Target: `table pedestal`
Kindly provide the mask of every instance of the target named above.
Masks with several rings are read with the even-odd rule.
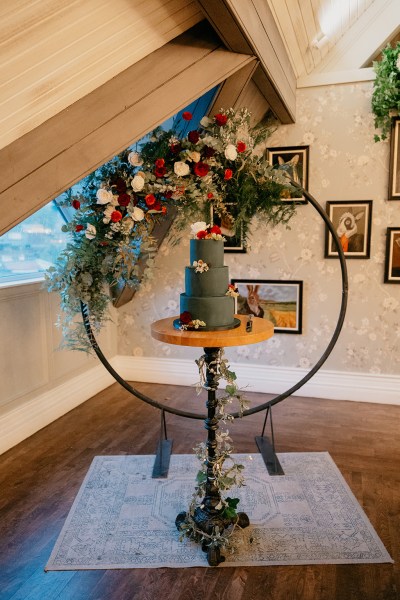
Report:
[[[223,515],[225,508],[217,508],[221,502],[220,492],[215,483],[214,468],[217,444],[216,433],[219,427],[216,415],[216,408],[217,404],[216,393],[218,386],[218,381],[210,365],[219,359],[221,348],[204,348],[206,371],[206,386],[208,393],[206,405],[207,409],[207,417],[205,421],[205,427],[208,431],[206,447],[207,448],[206,473],[207,478],[205,488],[206,492],[200,506],[196,507],[192,518],[198,528],[210,536],[218,529],[221,533],[230,526],[236,524],[243,528],[249,526],[249,520],[246,514],[240,511],[235,518],[229,518]],[[208,563],[212,566],[216,566],[226,559],[220,554],[220,548],[204,541],[202,545],[203,551],[207,552]],[[177,517],[175,523],[179,530],[186,520],[187,512],[180,512]]]

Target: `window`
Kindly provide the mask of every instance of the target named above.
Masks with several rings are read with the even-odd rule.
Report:
[[[5,283],[24,280],[41,279],[44,273],[54,262],[60,252],[64,248],[67,235],[60,230],[65,221],[54,200],[48,204],[6,233],[0,237],[0,283]]]

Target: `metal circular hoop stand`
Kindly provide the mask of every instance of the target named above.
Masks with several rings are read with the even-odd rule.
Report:
[[[330,341],[321,357],[308,373],[293,386],[274,398],[256,407],[247,410],[241,415],[237,413],[232,414],[234,418],[251,415],[271,408],[291,395],[309,381],[325,362],[332,351],[340,334],[344,321],[346,311],[348,294],[348,279],[346,261],[344,253],[339,239],[331,221],[314,197],[300,186],[292,181],[292,185],[299,189],[320,215],[326,224],[336,244],[341,268],[342,294],[340,311],[334,332]],[[89,312],[87,305],[81,302],[81,309],[84,325],[90,342],[98,358],[108,371],[121,386],[141,400],[162,411],[162,420],[165,412],[187,418],[205,420],[205,415],[190,412],[170,407],[154,400],[137,390],[122,378],[110,364],[102,352],[96,340],[90,325]],[[273,437],[272,422],[271,422],[271,432]]]

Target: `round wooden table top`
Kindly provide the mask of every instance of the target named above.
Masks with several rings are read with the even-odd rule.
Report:
[[[261,318],[253,317],[252,321],[253,323],[251,332],[246,332],[246,326],[248,319],[248,315],[236,315],[234,316],[241,321],[241,325],[234,329],[217,331],[208,331],[194,330],[188,331],[175,329],[173,323],[178,317],[172,317],[159,320],[153,323],[151,327],[151,334],[153,338],[166,343],[184,346],[201,347],[211,347],[209,348],[236,346],[252,344],[264,341],[273,336],[274,330],[274,326],[270,321]]]

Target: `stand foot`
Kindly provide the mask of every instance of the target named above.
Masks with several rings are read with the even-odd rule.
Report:
[[[250,525],[250,521],[246,513],[242,512],[238,512],[240,513],[237,513],[238,520],[237,521],[238,526],[243,529],[249,526]]]
[[[256,436],[255,439],[258,448],[263,458],[265,464],[267,468],[269,475],[284,475],[284,472],[276,454],[273,447],[267,438],[262,436]]]
[[[159,442],[157,450],[152,474],[152,478],[167,478],[168,476],[170,460],[172,448],[172,440],[165,439]]]
[[[207,550],[207,560],[209,565],[212,566],[217,566],[221,563],[225,561],[225,557],[220,555],[220,549],[217,547],[212,547]]]

